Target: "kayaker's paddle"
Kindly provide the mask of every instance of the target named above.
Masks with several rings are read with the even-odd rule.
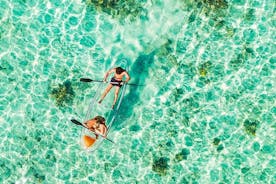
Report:
[[[98,80],[94,80],[87,78],[80,78],[80,81],[83,82],[105,82],[103,81]]]
[[[96,134],[97,133],[93,131],[89,129],[88,129],[89,128],[85,126],[80,122],[74,119],[71,119],[71,122],[77,125],[83,126],[85,128],[86,128],[94,133],[94,134],[98,135],[107,140],[113,143],[114,143],[114,142],[106,137],[103,136],[99,134]]]
[[[87,78],[80,78],[80,81],[83,82],[105,82],[103,81],[98,80],[94,80]],[[143,85],[138,84],[124,83],[128,85],[139,86],[145,86]],[[112,84],[119,84],[116,82],[109,82]]]

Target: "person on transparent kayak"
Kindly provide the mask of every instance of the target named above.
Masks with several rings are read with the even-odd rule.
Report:
[[[107,78],[110,74],[114,73],[114,75],[111,80],[109,84],[102,95],[99,101],[99,103],[101,103],[105,97],[109,92],[112,88],[114,85],[115,87],[115,95],[114,100],[112,105],[112,109],[113,109],[115,105],[118,98],[118,96],[121,86],[128,82],[130,79],[130,77],[127,71],[120,67],[115,67],[117,68],[113,68],[106,72],[105,76],[104,77],[104,81],[105,83]],[[124,82],[123,79],[125,76],[126,80]]]
[[[98,136],[99,135],[100,135],[104,137],[105,138],[106,138],[107,132],[107,127],[105,123],[105,118],[104,118],[101,116],[97,116],[85,122],[84,125],[90,130],[95,133],[96,137],[97,140]]]

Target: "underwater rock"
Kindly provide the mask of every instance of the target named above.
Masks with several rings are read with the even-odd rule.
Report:
[[[169,159],[165,157],[162,157],[154,161],[153,165],[152,166],[152,170],[159,174],[160,175],[166,175],[169,168],[169,163],[168,165]]]
[[[185,159],[186,161],[188,157],[188,156],[190,153],[189,149],[183,148],[185,149],[181,149],[183,150],[179,153],[175,155],[175,161],[179,162]]]
[[[250,54],[254,54],[254,50],[251,48],[246,48],[248,47],[244,48],[247,53]]]
[[[255,120],[247,120],[249,119],[245,120],[243,125],[245,129],[246,133],[250,134],[251,135],[255,136],[257,128],[260,123],[259,121]]]
[[[46,177],[45,178],[45,174],[44,176],[41,171],[39,169],[38,170],[36,166],[31,166],[28,170],[26,175],[29,177],[33,177],[36,181],[41,183],[42,182],[44,181]]]
[[[200,68],[199,71],[199,73],[201,77],[205,77],[207,74],[207,69],[205,68]]]
[[[219,9],[224,9],[228,8],[228,2],[225,0],[203,0],[203,3],[208,6],[212,8]]]
[[[35,173],[34,176],[38,181],[38,182],[42,183],[45,179],[46,178],[45,175],[44,175],[40,173]]]
[[[146,9],[143,8],[143,6],[145,2],[141,1],[133,0],[124,1],[126,0],[92,0],[90,1],[89,1],[88,5],[93,5],[96,9],[97,11],[101,11],[113,16],[115,18],[121,19],[125,19],[129,18],[132,21],[139,17],[142,18],[147,19],[147,13]]]
[[[212,65],[213,64],[209,61],[206,62],[200,65],[198,71],[199,69],[199,73],[200,77],[205,77],[210,69]]]
[[[199,11],[207,16],[216,17],[214,18],[220,17],[224,17],[228,15],[227,11],[226,11],[229,5],[228,4],[227,0],[183,0],[183,3],[184,1],[186,11],[192,11],[192,9],[195,11]],[[195,21],[196,17],[192,15],[189,18],[189,23],[191,23]]]
[[[51,96],[55,99],[57,107],[58,106],[64,106],[67,102],[67,104],[71,104],[73,101],[74,96],[75,94],[71,85],[71,83],[70,81],[66,81],[62,84],[59,84],[57,88],[54,88],[51,92]]]
[[[220,142],[220,139],[218,138],[214,138],[213,143],[216,147]]]

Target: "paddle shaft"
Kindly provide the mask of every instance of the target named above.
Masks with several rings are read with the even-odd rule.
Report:
[[[102,80],[94,80],[87,78],[80,78],[80,81],[85,82],[106,82]],[[140,86],[145,86],[143,85],[135,84],[127,83],[123,83],[127,85]],[[121,84],[118,82],[108,82],[111,84]]]

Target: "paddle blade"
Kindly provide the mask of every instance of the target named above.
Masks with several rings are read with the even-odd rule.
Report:
[[[83,126],[82,123],[74,119],[71,119],[71,122],[77,125],[79,125]]]
[[[87,78],[80,78],[80,81],[83,82],[92,82],[94,80]]]
[[[83,138],[83,142],[85,147],[87,148],[93,145],[96,141],[96,139],[86,135],[84,135]]]

